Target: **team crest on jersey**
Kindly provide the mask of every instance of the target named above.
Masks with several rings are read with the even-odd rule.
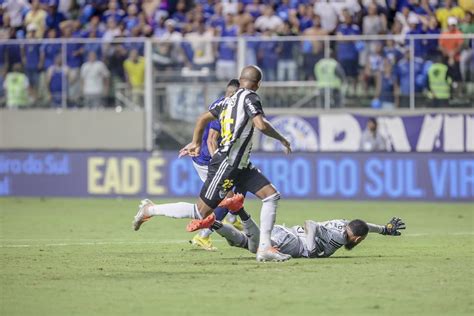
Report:
[[[276,116],[270,120],[277,130],[281,132],[284,136],[288,138],[292,146],[292,150],[307,151],[315,151],[318,149],[317,136],[313,127],[304,119],[296,116],[286,115]],[[282,145],[278,142],[268,137],[261,137],[261,149],[268,151],[278,151],[282,150]]]

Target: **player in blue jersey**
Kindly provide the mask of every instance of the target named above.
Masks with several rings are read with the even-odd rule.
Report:
[[[204,131],[202,139],[202,145],[200,153],[198,157],[192,157],[194,167],[202,181],[205,182],[207,177],[208,170],[208,166],[214,153],[217,151],[220,140],[221,127],[219,120],[214,120],[207,125]],[[210,237],[213,231],[209,229],[203,229],[191,239],[191,243],[206,250],[215,250],[216,248],[212,245],[212,241]],[[230,214],[226,208],[219,207],[215,209],[216,218],[223,219],[228,214],[226,219],[227,223],[232,225],[241,230],[242,224],[234,215]],[[209,110],[211,110],[225,100],[225,98],[232,96],[239,88],[239,81],[236,79],[232,79],[228,84],[226,88],[225,96],[218,99],[209,106]],[[180,152],[180,156],[187,155],[183,152]]]

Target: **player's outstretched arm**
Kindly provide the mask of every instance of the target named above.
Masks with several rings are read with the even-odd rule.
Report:
[[[273,127],[273,126],[263,115],[259,114],[260,115],[256,115],[253,119],[254,126],[264,134],[269,137],[273,138],[281,142],[281,143],[285,148],[285,153],[289,154],[290,152],[291,154],[291,146],[290,142]]]
[[[375,224],[367,223],[369,230],[370,233],[378,233],[384,235],[396,236],[400,236],[401,234],[402,233],[398,230],[402,230],[406,229],[406,226],[404,222],[399,218],[394,217],[384,226],[377,225]]]
[[[210,112],[206,112],[199,117],[197,121],[194,129],[192,142],[187,145],[179,151],[179,157],[182,157],[188,155],[192,157],[198,156],[200,152],[202,138],[205,128],[209,122],[215,120],[214,115]]]

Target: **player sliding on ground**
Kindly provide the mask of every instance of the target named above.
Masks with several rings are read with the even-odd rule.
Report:
[[[189,218],[196,219],[187,226],[187,231],[195,231],[199,229],[208,228],[215,222],[214,210],[234,186],[238,186],[244,192],[251,192],[262,200],[259,243],[256,257],[257,261],[285,261],[291,259],[290,255],[280,253],[271,243],[271,234],[275,221],[277,208],[280,194],[265,176],[250,163],[250,156],[254,126],[266,135],[280,141],[287,153],[291,152],[290,142],[278,132],[265,117],[259,97],[256,92],[260,86],[262,78],[262,71],[257,66],[248,66],[243,69],[239,78],[240,88],[232,97],[226,98],[223,103],[201,116],[197,121],[193,136],[193,141],[183,149],[193,157],[198,156],[200,152],[203,133],[208,123],[218,118],[221,124],[221,135],[222,139],[217,153],[213,156],[208,168],[208,176],[201,190],[200,197],[196,204],[186,203],[154,204],[148,200],[143,200],[133,223],[134,229],[138,230],[142,224],[153,216],[165,216],[179,218]],[[237,194],[227,205],[227,209],[238,210],[243,206],[243,197]]]
[[[304,227],[299,226],[287,227],[279,225],[275,225],[271,234],[272,245],[277,248],[282,253],[289,255],[294,258],[324,258],[330,256],[343,246],[348,250],[352,249],[364,240],[369,233],[378,233],[384,235],[397,236],[401,235],[400,230],[407,228],[402,220],[394,217],[390,222],[383,226],[367,223],[358,219],[350,221],[344,220],[333,220],[322,222],[317,222],[310,220],[305,221]],[[259,240],[260,231],[257,225],[246,211],[242,209],[237,213],[243,222],[244,231],[242,232],[227,224],[223,224],[217,220],[212,226],[212,229],[227,240],[230,245],[246,249],[253,253],[257,251]]]

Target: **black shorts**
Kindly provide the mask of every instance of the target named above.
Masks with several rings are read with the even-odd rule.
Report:
[[[212,159],[208,167],[208,175],[200,193],[200,197],[210,208],[216,208],[220,202],[224,199],[227,193],[235,187],[235,192],[245,194],[246,192],[250,192],[254,194],[271,182],[261,173],[261,171],[250,164],[248,167],[242,169],[229,165],[228,162],[227,155],[223,154],[217,153]]]

